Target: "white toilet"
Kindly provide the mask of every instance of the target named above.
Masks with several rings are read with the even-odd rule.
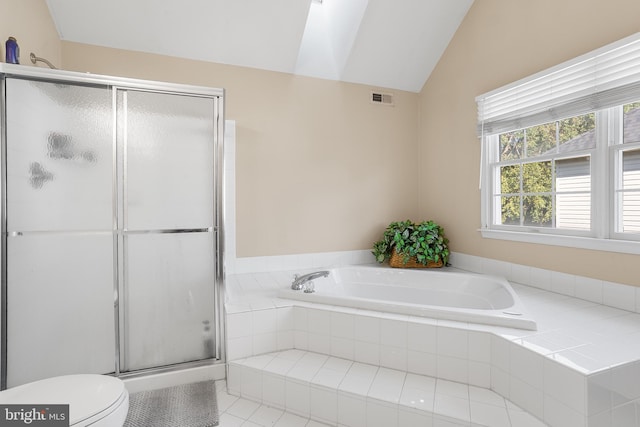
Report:
[[[91,425],[93,427],[122,427],[126,418],[129,407],[129,394],[123,382],[118,378],[102,375],[85,374],[54,377],[14,387],[0,392],[0,404],[69,404],[70,420],[70,427],[82,427]]]

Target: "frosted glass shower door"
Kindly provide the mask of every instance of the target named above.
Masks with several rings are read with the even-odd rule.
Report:
[[[214,197],[215,193],[214,170],[214,125],[215,103],[212,98],[130,90],[118,93],[118,103],[124,106],[119,119],[120,145],[124,154],[122,162],[124,199],[122,216],[123,242],[121,255],[123,262],[123,302],[122,323],[126,326],[121,338],[121,371],[130,371],[205,359],[214,358],[215,316],[215,262]]]
[[[114,162],[113,107],[113,92],[108,88],[6,78],[6,260],[7,321],[6,325],[7,385],[12,386],[47,377],[72,373],[109,373],[115,370],[114,292],[113,177]]]

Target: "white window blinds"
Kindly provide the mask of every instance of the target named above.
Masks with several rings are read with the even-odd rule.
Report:
[[[529,77],[477,97],[478,115],[478,135],[481,136],[519,129],[589,112],[595,110],[640,100],[640,32],[629,37]]]

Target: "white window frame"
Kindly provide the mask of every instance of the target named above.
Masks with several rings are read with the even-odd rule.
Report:
[[[640,101],[640,61],[640,33],[558,66],[478,97],[479,118],[478,125],[481,147],[481,235],[486,238],[605,251],[640,254],[640,234],[617,232],[617,224],[620,219],[616,209],[617,193],[621,176],[620,152],[640,146],[640,143],[625,144],[622,140],[622,105]],[[591,228],[590,232],[566,229],[504,225],[500,224],[501,206],[494,206],[494,191],[499,183],[499,172],[495,174],[493,162],[498,158],[499,145],[498,140],[499,134],[582,114],[596,112],[596,147],[590,151],[591,163]],[[598,68],[603,62],[614,71],[609,81],[599,82],[589,89],[589,83],[581,86],[573,92],[569,82],[566,90],[562,79],[581,68],[588,69],[584,64],[595,64],[593,74],[600,76]],[[549,84],[549,89],[544,92],[535,92],[540,85]],[[563,95],[554,98],[553,91]],[[542,98],[544,103],[533,101]],[[622,72],[624,79],[618,78]]]
[[[495,219],[501,217],[501,206],[496,201],[499,193],[497,189],[500,185],[500,175],[499,168],[508,164],[523,165],[528,163],[551,162],[575,158],[590,157],[590,178],[594,176],[594,155],[595,149],[577,150],[572,152],[551,154],[531,157],[525,157],[504,162],[498,158],[499,134],[486,136],[490,149],[486,166],[487,173],[492,175],[489,179],[490,185],[485,187],[490,194],[482,196],[488,198],[487,202],[492,204],[487,221],[483,221],[487,228],[506,231],[520,231],[570,235],[585,237],[594,237],[593,227],[589,230],[549,227],[541,227],[521,225],[500,224]],[[557,198],[556,180],[553,178],[550,191],[552,198]],[[590,195],[593,199],[594,191],[594,180],[590,179],[591,188]],[[595,203],[591,203],[590,217],[593,223],[594,214],[593,209]],[[554,172],[552,171],[552,177],[556,178]],[[552,205],[557,208],[555,200]],[[556,218],[551,221],[555,222]]]
[[[623,173],[622,154],[626,151],[635,151],[640,149],[640,142],[636,142],[632,143],[623,143],[609,147],[610,149],[611,163],[615,165],[614,168],[617,172],[612,178],[614,182],[611,187],[611,195],[613,199],[613,203],[614,207],[619,207],[621,202],[620,202],[618,194],[621,188],[621,182],[623,178]],[[613,210],[612,214],[613,222],[612,220],[611,238],[629,240],[636,240],[640,243],[640,233],[632,233],[618,232],[619,224],[622,220],[622,212]]]
[[[572,153],[571,158],[576,154],[589,154],[591,158],[591,197],[592,201],[591,222],[592,226],[590,231],[566,229],[505,225],[499,224],[494,220],[501,217],[501,206],[495,202],[496,189],[500,181],[499,170],[495,165],[499,148],[498,134],[483,136],[483,170],[487,172],[482,178],[482,223],[481,232],[483,237],[487,238],[606,251],[640,254],[640,234],[616,232],[620,214],[616,211],[616,202],[618,185],[613,183],[620,180],[622,167],[620,152],[640,148],[640,143],[625,144],[622,140],[622,106],[617,106],[596,112],[596,147],[591,150]],[[567,157],[559,155],[556,159]]]

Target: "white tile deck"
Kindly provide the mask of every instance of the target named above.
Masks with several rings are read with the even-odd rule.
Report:
[[[550,292],[550,281],[532,287],[511,282],[521,300],[538,323],[538,331],[533,331],[430,319],[283,300],[275,297],[278,287],[289,285],[293,271],[231,275],[227,277],[227,314],[228,360],[242,359],[262,353],[295,348],[368,365],[376,365],[410,374],[418,374],[490,389],[522,407],[550,425],[569,426],[616,425],[614,421],[628,418],[630,413],[639,412],[633,425],[640,426],[640,387],[627,387],[628,377],[640,384],[640,314],[601,304],[613,297],[601,297],[602,289],[612,287],[599,283],[576,281],[575,294],[591,300]],[[478,420],[493,416],[498,426],[503,422],[493,409],[485,407],[486,401],[468,407],[469,417],[476,415]],[[344,379],[339,386],[347,397],[369,384]],[[444,411],[458,409],[455,395],[433,401]],[[366,404],[351,395],[351,417],[368,411]],[[313,381],[315,374],[303,369],[293,374],[298,381]],[[410,405],[403,405],[400,418],[420,417]],[[532,286],[535,277],[546,277],[532,268],[523,276]],[[369,412],[384,413],[384,395]],[[275,375],[289,365],[282,365],[271,370]],[[248,312],[266,310],[272,312],[249,316]],[[324,360],[316,360],[315,370],[323,367]],[[336,382],[335,378],[327,377],[326,382]],[[338,400],[338,416],[343,405]],[[519,413],[513,419],[526,418]],[[604,295],[615,295],[605,289]],[[400,394],[398,402],[406,402]]]

